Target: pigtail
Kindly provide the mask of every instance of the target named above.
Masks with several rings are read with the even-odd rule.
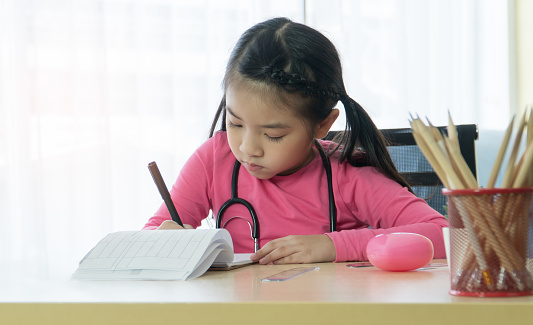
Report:
[[[222,118],[220,124],[220,129],[218,130],[226,131],[225,119],[226,117],[225,111],[226,99],[225,95],[224,95],[215,114],[209,133],[209,137],[213,136],[216,130],[218,121],[222,114]]]
[[[352,166],[371,166],[375,167],[381,172],[401,185],[408,188],[410,192],[414,192],[406,181],[397,170],[393,162],[387,149],[388,142],[381,132],[377,128],[366,111],[354,100],[346,95],[341,95],[340,99],[345,108],[346,116],[346,129],[338,140],[339,148],[342,148],[340,157],[340,161],[347,160]]]

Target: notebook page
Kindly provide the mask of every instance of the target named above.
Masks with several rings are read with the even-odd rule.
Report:
[[[237,253],[239,254],[234,254],[233,260],[229,262],[219,262],[217,259],[212,265],[212,267],[219,268],[225,268],[239,265],[252,264],[253,262],[250,258],[251,253]]]
[[[73,278],[90,278],[90,274],[94,274],[95,277],[101,279],[109,276],[114,279],[120,278],[143,279],[142,273],[148,274],[147,270],[159,270],[167,272],[173,272],[180,279],[186,279],[199,265],[203,270],[198,270],[202,275],[208,267],[201,265],[206,256],[211,264],[220,251],[233,255],[231,237],[229,237],[230,243],[226,242],[227,238],[221,229],[200,229],[196,230],[153,230],[122,232],[111,233],[99,242],[85,257],[80,263],[78,271],[74,274]],[[162,272],[153,272],[153,274],[162,274]]]

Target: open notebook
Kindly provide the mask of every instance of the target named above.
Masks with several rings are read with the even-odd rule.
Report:
[[[73,279],[96,280],[184,280],[191,279],[201,276],[212,266],[216,269],[228,269],[253,263],[247,254],[234,254],[232,240],[228,231],[224,229],[187,229],[183,230],[158,230],[124,231],[112,233],[103,238],[81,261],[78,268],[72,276]]]

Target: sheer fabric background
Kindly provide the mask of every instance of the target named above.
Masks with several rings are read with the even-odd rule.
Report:
[[[83,256],[101,237],[112,231],[140,229],[162,202],[146,166],[156,160],[168,187],[172,184],[188,156],[206,139],[212,118],[222,95],[221,82],[227,58],[239,35],[255,23],[276,16],[284,16],[313,26],[332,39],[341,54],[349,94],[367,109],[379,128],[408,127],[409,112],[429,117],[434,124],[446,124],[448,109],[457,123],[477,123],[481,131],[502,130],[506,125],[510,109],[507,2],[502,0],[482,1],[303,0],[263,1],[89,0],[0,0],[0,265],[38,266],[39,276],[61,276],[70,274]],[[344,129],[343,118],[334,127]]]

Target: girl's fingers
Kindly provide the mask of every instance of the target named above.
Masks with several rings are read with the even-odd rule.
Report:
[[[182,227],[177,223],[171,220],[166,220],[161,223],[161,225],[156,229],[160,230],[179,229],[193,229],[193,227],[189,225],[185,224],[184,227]]]
[[[257,261],[261,264],[268,264],[278,259],[283,257],[283,253],[279,251],[280,248],[287,247],[281,243],[284,238],[280,238],[271,241],[265,245],[259,250],[254,254],[252,254],[251,259]]]
[[[255,254],[255,259],[261,264],[268,264],[272,263],[276,264],[299,263],[303,263],[303,261],[298,257],[304,248],[298,238],[302,236],[288,236],[274,240],[268,243]]]
[[[278,264],[303,263],[307,263],[333,261],[336,257],[335,246],[329,237],[325,235],[293,235],[274,240],[268,243],[255,254],[252,255],[252,260],[257,261],[261,264],[267,264],[271,263]]]

